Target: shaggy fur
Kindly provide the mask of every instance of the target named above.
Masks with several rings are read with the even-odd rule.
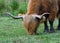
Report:
[[[50,32],[54,32],[53,23],[57,13],[60,6],[59,2],[60,2],[60,0],[58,1],[59,0],[29,0],[27,11],[26,15],[27,13],[27,15],[24,20],[23,22],[26,29],[27,29],[29,35],[30,34],[36,34],[36,32],[41,20],[37,18],[33,18],[32,15],[36,15],[34,14],[40,15],[46,12],[50,13],[50,15],[49,16],[45,16],[46,18],[46,20],[44,22],[45,27],[44,32],[48,32],[49,31],[47,23],[47,18],[49,20],[50,26]],[[59,5],[59,6],[58,7],[58,5]],[[60,13],[60,10],[59,11]],[[59,23],[59,25],[60,25],[60,24]]]

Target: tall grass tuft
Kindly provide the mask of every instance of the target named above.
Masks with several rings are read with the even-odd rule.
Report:
[[[18,1],[20,0],[10,0],[12,1],[6,0],[0,0],[0,16],[3,16],[2,13],[3,15],[3,12],[7,11],[12,13],[13,15],[17,15],[19,13],[26,13],[27,9],[27,3],[22,0],[19,2]],[[6,1],[7,1],[7,2],[6,3]]]
[[[17,10],[19,6],[18,2],[15,0],[13,0],[11,4],[10,2],[10,6],[12,10],[12,11]]]
[[[5,4],[3,0],[0,0],[0,10],[1,10],[5,8]]]

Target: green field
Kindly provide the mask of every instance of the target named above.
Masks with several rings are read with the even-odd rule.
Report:
[[[43,27],[44,29],[43,24],[43,23],[40,25],[37,32],[41,34],[37,35],[28,35],[26,30],[23,25],[22,20],[15,20],[9,17],[10,18],[6,17],[0,17],[0,43],[60,43],[60,31],[56,31],[55,33],[43,33]],[[57,26],[58,21],[56,19],[54,23],[54,28],[58,27]]]
[[[12,0],[13,2],[11,2],[9,3],[9,0],[0,0],[0,43],[60,43],[60,31],[57,31],[55,33],[45,33],[43,32],[44,31],[44,24],[42,22],[38,28],[38,31],[36,32],[41,33],[39,35],[29,35],[27,34],[27,30],[24,27],[22,22],[22,20],[19,19],[19,20],[15,20],[9,17],[1,17],[1,16],[4,16],[3,13],[6,10],[9,12],[12,13],[12,14],[17,15],[18,13],[26,13],[27,12],[27,3],[29,2],[27,1],[27,3],[26,2],[24,2],[24,0],[21,0],[20,1],[18,0],[18,3],[17,3],[17,0],[14,1],[14,0]],[[57,28],[58,20],[56,19],[54,23],[54,28],[56,29]],[[8,3],[4,3],[4,1],[7,1]],[[49,22],[48,25],[49,25]],[[6,5],[6,4],[8,4]],[[7,7],[8,6],[8,7]],[[6,15],[5,15],[6,16]]]

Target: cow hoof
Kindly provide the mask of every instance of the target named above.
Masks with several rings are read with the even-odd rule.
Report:
[[[48,33],[50,31],[48,30],[44,30],[44,33]]]
[[[55,33],[55,30],[53,28],[52,31],[51,29],[49,33]]]
[[[55,31],[51,31],[48,33],[55,33]]]

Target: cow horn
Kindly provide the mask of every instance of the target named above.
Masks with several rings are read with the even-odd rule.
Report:
[[[41,16],[41,17],[47,14],[51,14],[47,12],[45,14],[44,12]]]
[[[14,19],[23,19],[24,17],[24,15],[19,16],[15,16],[12,14],[8,12],[4,13],[7,14],[13,18]]]
[[[44,15],[49,14],[51,13],[46,12],[48,13],[44,13],[41,15],[36,15],[34,16],[40,19],[44,16]]]

